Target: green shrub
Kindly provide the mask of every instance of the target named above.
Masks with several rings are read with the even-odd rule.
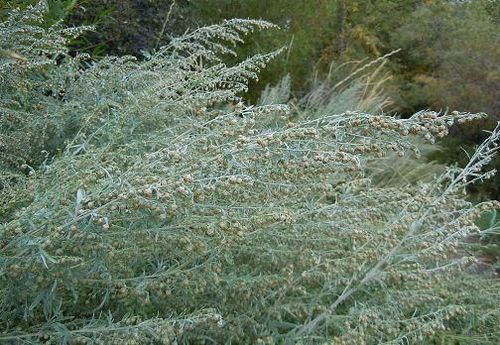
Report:
[[[40,4],[29,10],[14,10],[8,19],[0,23],[0,191],[8,195],[7,199],[17,199],[21,204],[24,197],[8,193],[10,186],[20,181],[32,170],[44,162],[48,162],[56,151],[63,146],[65,140],[77,131],[79,116],[88,109],[81,109],[78,104],[65,99],[65,91],[78,76],[80,64],[86,57],[69,58],[66,43],[89,28],[63,28],[60,24],[46,25],[45,6]],[[0,216],[0,221],[10,213],[7,208]]]
[[[281,83],[279,92],[268,89],[259,106],[245,105],[239,97],[260,69],[279,52],[253,56],[235,65],[224,65],[219,58],[254,28],[273,28],[268,22],[237,19],[198,29],[174,40],[142,62],[132,57],[109,57],[95,63],[65,56],[62,62],[56,58],[64,53],[62,30],[38,26],[42,7],[14,13],[0,28],[2,48],[9,58],[2,66],[2,114],[15,111],[21,120],[2,124],[2,139],[10,153],[25,147],[35,152],[52,147],[51,136],[30,144],[17,139],[23,135],[38,138],[46,121],[61,133],[53,159],[33,168],[28,176],[4,184],[0,232],[0,343],[125,344],[228,343],[314,343],[328,340],[341,344],[418,343],[424,338],[461,336],[493,343],[498,334],[498,281],[490,280],[486,271],[479,275],[473,258],[460,249],[460,239],[479,230],[473,221],[483,211],[499,208],[497,201],[474,205],[464,200],[464,187],[492,175],[481,170],[498,150],[499,127],[477,150],[464,169],[450,167],[436,177],[394,186],[379,184],[371,174],[378,159],[390,154],[409,155],[418,151],[409,135],[431,142],[446,134],[452,123],[482,118],[484,114],[419,112],[407,120],[352,109],[336,113],[340,107],[327,98],[322,87],[291,113],[289,106],[268,104],[274,99],[286,100],[287,81]],[[351,100],[361,94],[350,89],[329,93],[349,106],[369,103]],[[48,103],[47,120],[39,120],[38,113],[26,111],[40,99]],[[2,164],[15,172],[19,164],[11,154],[1,155]]]
[[[184,9],[181,5],[182,1],[146,0],[78,0],[78,6],[72,10],[67,20],[74,25],[94,25],[98,30],[87,33],[71,43],[71,48],[77,51],[90,53],[94,56],[115,55],[131,55],[142,57],[144,52],[155,49],[169,41],[174,33],[181,34],[187,30],[191,23],[185,16]]]

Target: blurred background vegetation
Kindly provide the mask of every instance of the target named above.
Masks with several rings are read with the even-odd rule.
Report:
[[[449,111],[456,110],[488,113],[488,120],[454,127],[450,136],[442,141],[441,149],[432,153],[428,158],[445,163],[467,161],[467,153],[486,137],[484,130],[491,130],[500,118],[500,0],[444,1],[440,0],[275,0],[174,0],[46,0],[50,9],[46,23],[63,20],[70,26],[93,24],[97,29],[73,41],[72,48],[75,52],[86,52],[95,56],[132,54],[141,57],[189,29],[231,18],[261,18],[278,24],[282,29],[256,34],[237,51],[245,57],[255,52],[267,52],[283,46],[287,48],[285,53],[269,66],[247,96],[250,101],[255,102],[266,85],[278,83],[284,75],[290,74],[292,93],[299,99],[317,84],[326,80],[334,85],[368,62],[401,48],[377,74],[377,79],[373,83],[384,82],[384,91],[390,101],[383,110],[405,116],[422,109]],[[500,178],[498,177],[472,191],[477,199],[500,198]],[[32,5],[36,0],[2,1],[0,16],[4,17],[11,7]],[[500,167],[498,159],[495,166]]]

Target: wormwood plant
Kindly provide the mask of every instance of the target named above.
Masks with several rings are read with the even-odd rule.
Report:
[[[253,56],[234,66],[225,66],[219,58],[252,29],[274,27],[262,21],[236,19],[200,29],[180,37],[140,62],[131,57],[111,57],[83,66],[80,58],[67,58],[65,63],[36,64],[58,54],[62,32],[37,30],[40,7],[24,13],[15,12],[0,28],[16,46],[1,47],[11,56],[2,67],[2,78],[13,80],[2,87],[2,150],[16,150],[23,142],[10,146],[22,131],[38,139],[38,127],[19,122],[6,122],[14,108],[19,121],[34,117],[26,111],[35,95],[51,103],[45,114],[57,120],[57,128],[71,127],[58,143],[55,157],[31,168],[27,178],[12,179],[2,195],[0,235],[0,342],[8,344],[61,343],[65,344],[320,343],[326,340],[339,344],[417,343],[434,336],[492,341],[498,336],[498,281],[490,279],[487,272],[478,273],[473,258],[460,250],[460,239],[478,230],[473,221],[481,211],[498,208],[498,202],[487,202],[474,206],[464,200],[464,186],[488,177],[494,172],[482,170],[498,150],[499,127],[477,150],[464,169],[449,167],[440,177],[393,187],[374,183],[365,167],[392,151],[400,155],[415,154],[416,148],[407,137],[418,136],[431,141],[446,134],[452,123],[476,119],[484,114],[420,112],[406,120],[352,110],[321,115],[314,109],[291,113],[286,105],[270,105],[271,91],[261,106],[247,106],[237,97],[263,66],[279,52]],[[21,39],[29,31],[42,32],[50,49],[32,53],[33,42]],[[62,97],[39,88],[39,78],[64,87]],[[16,167],[15,154],[4,154],[2,164]],[[51,137],[32,146],[47,151]]]
[[[64,102],[65,87],[77,76],[77,63],[86,57],[83,56],[68,60],[66,45],[70,39],[91,28],[64,28],[59,24],[47,28],[43,26],[44,7],[42,3],[28,11],[14,10],[5,22],[0,23],[0,150],[0,190],[4,189],[28,172],[28,166],[38,167],[46,158],[48,153],[61,146],[63,140],[71,131],[78,113],[77,106]],[[73,110],[64,110],[69,107]]]

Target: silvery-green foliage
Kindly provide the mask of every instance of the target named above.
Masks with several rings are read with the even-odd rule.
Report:
[[[43,22],[43,16],[46,10],[46,6],[44,2],[40,2],[36,5],[25,10],[17,9],[12,10],[8,19],[0,24],[0,42],[2,62],[0,66],[0,75],[3,81],[14,73],[18,73],[27,69],[35,69],[43,66],[52,65],[56,63],[57,58],[67,55],[68,49],[66,47],[70,39],[75,38],[91,27],[65,28],[60,25],[55,25],[45,29]],[[23,60],[23,64],[18,63]]]
[[[429,142],[446,134],[452,123],[477,119],[484,114],[420,112],[406,120],[354,110],[321,114],[315,109],[302,109],[291,114],[287,105],[246,105],[237,97],[264,64],[277,53],[253,56],[234,66],[226,66],[218,59],[252,27],[269,28],[270,23],[248,20],[232,20],[182,36],[141,62],[131,57],[109,57],[80,69],[57,64],[46,76],[57,79],[71,69],[76,75],[46,113],[74,119],[70,133],[57,156],[38,168],[34,166],[26,180],[9,186],[9,197],[1,197],[4,213],[0,218],[0,342],[29,344],[48,343],[160,344],[225,343],[311,343],[328,341],[341,344],[418,343],[445,329],[454,332],[473,322],[475,326],[464,335],[494,340],[498,329],[498,282],[477,273],[473,258],[460,250],[460,239],[478,230],[473,221],[482,210],[498,208],[496,201],[473,205],[464,199],[464,186],[491,175],[483,169],[498,149],[499,128],[477,151],[465,169],[449,168],[438,177],[400,185],[381,185],[371,177],[367,164],[392,152],[402,156],[416,153],[418,149],[410,137],[420,137]],[[11,136],[21,127],[11,127],[6,133]]]
[[[274,86],[267,85],[263,91],[259,99],[258,104],[262,105],[279,104],[285,104],[289,101],[291,94],[291,78],[289,74],[285,75],[278,84]]]
[[[63,99],[65,90],[76,78],[78,71],[78,62],[86,57],[69,58],[66,46],[70,40],[90,28],[86,27],[74,28],[63,28],[60,24],[47,28],[43,26],[44,2],[40,2],[37,6],[30,7],[25,10],[13,10],[8,19],[0,24],[0,158],[0,190],[7,188],[13,182],[22,179],[22,175],[28,171],[26,164],[37,166],[46,158],[49,151],[54,151],[60,144],[65,133],[71,130],[74,120],[73,114],[65,112]]]

